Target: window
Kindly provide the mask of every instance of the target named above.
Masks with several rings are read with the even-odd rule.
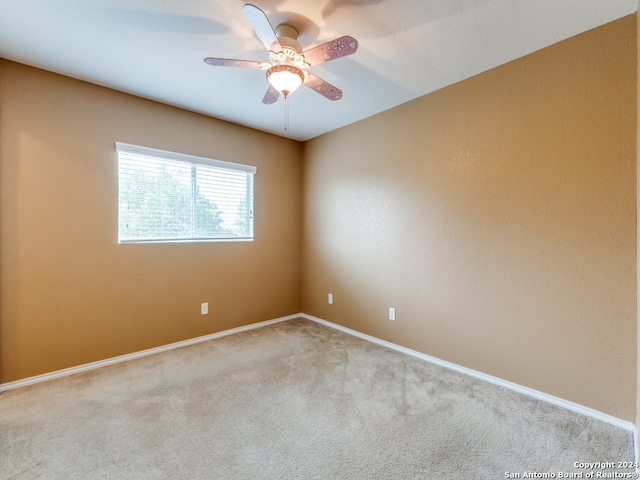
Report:
[[[118,235],[120,243],[133,242],[207,241],[214,240],[253,240],[253,177],[256,167],[209,159],[126,144],[117,142],[116,147],[119,160],[119,222]]]

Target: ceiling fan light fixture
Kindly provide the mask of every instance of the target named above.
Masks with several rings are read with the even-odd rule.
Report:
[[[280,24],[274,29],[264,11],[251,4],[245,4],[242,8],[243,13],[253,28],[255,33],[269,53],[269,63],[257,61],[210,57],[203,59],[206,63],[213,66],[236,67],[259,69],[265,71],[269,86],[263,98],[262,104],[275,104],[282,92],[285,98],[302,84],[331,101],[340,100],[343,92],[339,89],[308,71],[309,67],[354,54],[358,48],[358,41],[351,36],[345,35],[304,51],[298,41],[298,30],[290,24]]]
[[[269,68],[266,73],[267,79],[274,89],[286,96],[296,90],[304,81],[304,72],[299,68],[292,65],[284,64],[278,64]]]

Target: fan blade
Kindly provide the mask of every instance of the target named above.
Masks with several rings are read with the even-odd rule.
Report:
[[[267,50],[278,53],[283,50],[274,30],[269,21],[266,15],[262,10],[255,6],[250,4],[245,4],[242,8],[243,13],[251,25],[261,41]]]
[[[357,51],[358,43],[356,39],[350,36],[344,36],[312,48],[302,53],[306,61],[311,66],[353,54]]]
[[[270,64],[265,64],[262,62],[246,60],[229,59],[208,57],[204,59],[204,62],[210,65],[215,66],[235,67],[263,69]]]
[[[275,103],[278,99],[280,94],[270,83],[267,91],[262,101],[262,103],[267,104],[271,104]]]
[[[341,90],[316,76],[308,72],[307,71],[305,80],[304,85],[312,89],[332,101],[338,100],[342,98],[343,93]]]

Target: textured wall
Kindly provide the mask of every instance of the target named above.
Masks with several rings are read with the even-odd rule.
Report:
[[[636,339],[637,343],[636,356],[637,360],[636,377],[637,381],[636,402],[636,420],[635,418],[636,429],[640,429],[640,355],[637,353],[640,352],[640,335],[637,333],[640,332],[640,311],[637,311],[637,326]],[[640,58],[638,58],[637,70],[637,93],[636,98],[637,106],[637,115],[636,124],[637,134],[636,139],[640,138],[640,97],[638,94],[640,91]],[[637,209],[640,209],[640,168],[638,168],[638,159],[640,159],[640,142],[637,142],[636,181],[636,185]],[[637,213],[636,215],[637,230],[636,239],[636,246],[637,250],[636,263],[636,272],[640,271],[640,242],[637,241],[640,236],[640,226],[637,221]],[[636,42],[637,54],[640,54],[640,35],[637,34],[640,32],[640,15],[636,14]],[[636,299],[640,298],[640,282],[637,282],[637,294]],[[640,446],[636,444],[636,456],[640,459]]]
[[[303,311],[410,348],[629,420],[636,420],[636,19],[633,15],[591,31],[366,120],[307,142],[304,147]],[[396,307],[397,321],[387,321],[387,307]],[[334,305],[327,305],[327,292],[334,293]]]
[[[301,181],[300,144],[294,142],[0,59],[0,176],[1,180],[0,241],[2,268],[0,283],[0,383],[144,349],[300,311],[300,225]],[[234,243],[117,244],[117,159],[113,143],[117,141],[258,166],[255,182],[255,241]],[[200,316],[200,302],[209,302],[209,316]]]

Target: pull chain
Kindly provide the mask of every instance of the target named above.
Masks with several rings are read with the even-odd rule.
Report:
[[[284,131],[287,135],[287,139],[289,139],[289,112],[288,95],[284,95],[285,114],[284,125]]]

